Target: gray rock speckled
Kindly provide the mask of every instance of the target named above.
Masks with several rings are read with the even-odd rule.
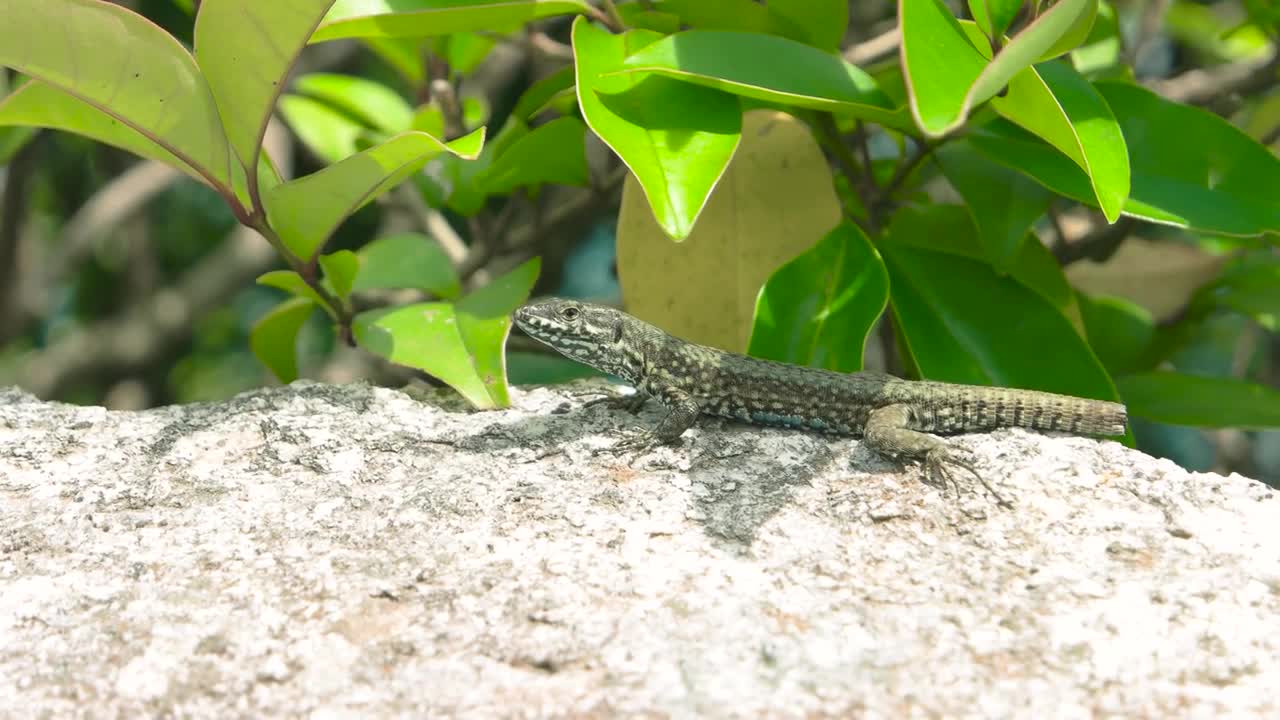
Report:
[[[960,438],[1017,506],[1009,512],[972,493],[958,502],[851,442],[705,420],[679,447],[618,458],[604,452],[621,428],[656,420],[652,405],[638,419],[604,407],[580,408],[593,383],[516,393],[512,410],[472,413],[449,391],[400,391],[301,382],[220,402],[131,413],[44,403],[15,390],[0,391],[0,717],[516,716],[899,717],[1277,716],[1280,709],[1280,498],[1256,480],[1188,472],[1110,442],[1009,430]]]

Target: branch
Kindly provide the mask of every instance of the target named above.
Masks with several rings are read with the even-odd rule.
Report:
[[[144,208],[153,197],[173,184],[183,174],[174,168],[154,161],[143,161],[133,165],[93,195],[69,220],[62,231],[61,250],[56,261],[47,269],[44,282],[50,288],[58,284],[90,254],[96,241],[109,234],[119,225]]]
[[[842,52],[843,58],[848,62],[855,65],[861,65],[873,62],[889,55],[897,51],[901,38],[899,29],[895,26],[894,28],[866,41],[854,45]]]
[[[160,290],[118,316],[106,319],[61,338],[43,350],[28,355],[18,384],[37,395],[46,398],[59,396],[71,384],[105,374],[118,376],[134,374],[145,369],[158,358],[170,355],[186,343],[198,318],[233,296],[263,272],[277,265],[280,260],[273,248],[252,230],[238,226],[221,246],[182,276],[175,285]]]
[[[1193,105],[1208,106],[1230,96],[1240,94],[1252,94],[1276,85],[1280,78],[1280,54],[1273,50],[1267,58],[1238,62],[1205,69],[1193,69],[1174,77],[1149,83],[1150,88],[1168,99]]]
[[[1133,217],[1123,216],[1113,224],[1104,225],[1076,241],[1068,243],[1061,236],[1051,249],[1060,265],[1065,266],[1087,258],[1101,263],[1113,255],[1122,243],[1133,231],[1137,224]]]

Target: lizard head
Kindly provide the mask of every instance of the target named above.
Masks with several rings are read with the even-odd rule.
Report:
[[[622,344],[624,326],[627,318],[621,311],[605,306],[569,299],[551,298],[530,303],[518,308],[513,315],[516,325],[528,335],[572,359],[608,373],[625,375],[623,368],[617,367],[618,361],[625,354],[617,347]]]

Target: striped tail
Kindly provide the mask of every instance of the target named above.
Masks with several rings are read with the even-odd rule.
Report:
[[[935,396],[939,402],[928,403],[918,419],[927,424],[930,418],[936,432],[961,432],[967,430],[986,430],[1001,427],[1020,427],[1032,429],[1065,432],[1082,435],[1120,435],[1125,434],[1127,415],[1125,406],[1118,403],[1022,389],[947,385],[945,391]],[[933,404],[932,413],[926,407]]]

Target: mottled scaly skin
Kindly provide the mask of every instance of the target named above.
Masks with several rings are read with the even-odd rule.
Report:
[[[630,381],[640,392],[659,401],[671,411],[652,433],[627,444],[675,441],[702,413],[758,424],[864,437],[870,446],[889,455],[924,458],[928,469],[943,471],[948,464],[974,471],[950,444],[925,433],[944,434],[986,430],[1011,426],[1093,435],[1117,435],[1125,432],[1126,412],[1121,404],[1028,390],[908,380],[871,372],[846,374],[761,360],[680,340],[617,309],[576,301],[552,299],[529,304],[515,311],[515,321],[527,334],[573,359]]]

